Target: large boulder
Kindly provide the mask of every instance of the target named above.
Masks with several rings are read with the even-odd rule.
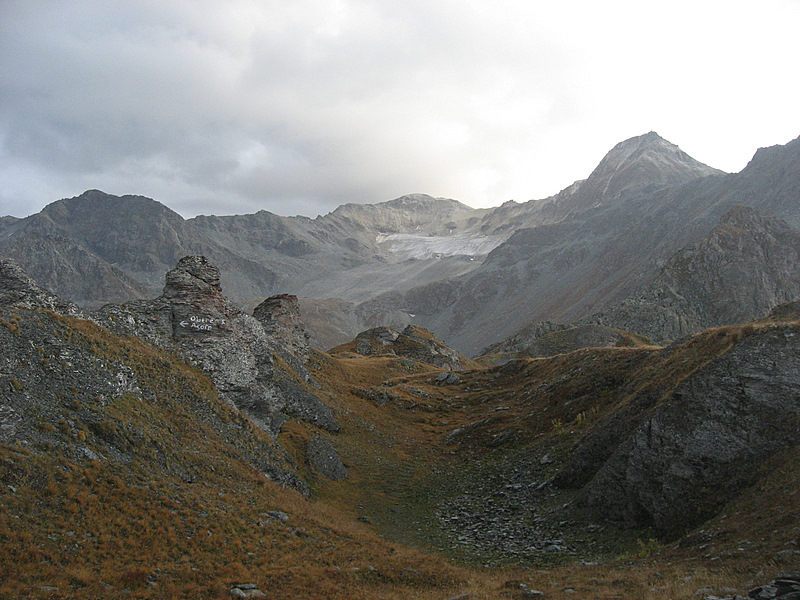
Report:
[[[331,480],[341,480],[348,478],[348,472],[340,457],[331,443],[327,439],[316,436],[308,442],[306,450],[309,462],[314,469],[325,477]]]

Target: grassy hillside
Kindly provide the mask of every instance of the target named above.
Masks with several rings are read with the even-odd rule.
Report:
[[[523,597],[523,585],[544,592],[546,598],[689,598],[746,587],[798,565],[800,450],[791,448],[760,465],[756,478],[707,523],[668,543],[647,530],[620,530],[598,521],[574,502],[576,491],[555,488],[550,481],[584,435],[646,388],[660,398],[691,373],[772,324],[716,329],[673,349],[633,348],[589,349],[550,358],[515,361],[501,367],[464,371],[447,379],[432,365],[399,355],[313,354],[309,367],[343,428],[337,435],[294,420],[286,424],[277,445],[243,415],[219,399],[209,379],[198,370],[133,338],[118,338],[89,322],[42,312],[0,310],[0,380],[2,435],[0,449],[0,598],[226,598],[236,583],[254,583],[270,598],[494,599]],[[349,471],[346,480],[330,481],[309,464],[305,444],[316,435],[331,441]],[[311,498],[278,486],[264,474],[292,471],[312,484]]]

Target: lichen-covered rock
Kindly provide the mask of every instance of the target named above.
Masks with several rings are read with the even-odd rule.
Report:
[[[274,437],[289,417],[295,417],[335,432],[339,427],[330,409],[316,397],[306,373],[298,373],[288,363],[276,360],[279,350],[260,322],[228,301],[221,289],[219,270],[203,256],[188,256],[180,260],[174,269],[167,273],[163,294],[154,300],[133,302],[121,305],[106,305],[92,315],[95,320],[115,332],[137,336],[161,347],[175,352],[208,373],[223,398],[245,413]]]

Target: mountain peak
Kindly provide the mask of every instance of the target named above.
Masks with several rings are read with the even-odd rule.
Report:
[[[619,196],[623,191],[637,187],[672,185],[684,183],[701,177],[724,174],[723,172],[697,161],[675,145],[663,138],[653,130],[645,134],[631,138],[619,143],[609,151],[590,176],[584,187],[592,190],[594,196],[613,198]]]

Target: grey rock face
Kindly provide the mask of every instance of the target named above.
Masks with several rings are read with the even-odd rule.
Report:
[[[259,321],[238,309],[222,293],[219,270],[203,256],[189,256],[180,260],[175,268],[167,273],[163,294],[154,300],[134,302],[122,305],[107,305],[93,314],[93,319],[115,332],[137,336],[163,348],[174,351],[207,372],[222,396],[275,437],[286,419],[293,416],[333,431],[339,427],[330,409],[314,395],[309,384],[277,365],[273,356],[280,341],[270,338]]]
[[[347,478],[348,474],[347,469],[332,444],[323,438],[319,437],[313,437],[308,443],[306,450],[309,462],[313,468],[327,478],[333,480],[339,480]]]
[[[652,526],[664,533],[679,532],[705,520],[727,501],[729,493],[747,483],[757,465],[782,449],[800,443],[800,430],[796,427],[800,414],[800,326],[796,324],[763,326],[748,333],[731,349],[721,354],[680,382],[666,398],[648,397],[645,391],[628,402],[629,411],[620,410],[599,425],[579,443],[569,463],[556,480],[559,485],[582,486],[582,501],[609,520],[627,526]]]
[[[652,132],[629,139],[619,143],[606,155],[583,185],[581,193],[599,198],[604,196],[610,199],[619,197],[625,192],[637,187],[673,185],[684,183],[699,178],[723,173],[694,159],[675,145],[662,138],[657,133]]]
[[[760,216],[752,209],[739,205],[727,212],[719,225],[702,241],[673,255],[656,280],[643,292],[588,320],[634,331],[656,340],[670,340],[697,333],[707,327],[748,322],[760,317],[777,305],[800,297],[800,232],[791,228],[782,220]]]

